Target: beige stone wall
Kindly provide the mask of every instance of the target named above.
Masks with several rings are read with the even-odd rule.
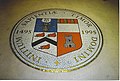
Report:
[[[0,0],[0,79],[82,79],[86,80],[95,79],[118,79],[118,49],[119,51],[118,44],[118,33],[119,35],[118,28],[118,1],[116,0]],[[43,9],[47,9],[49,8],[61,8],[73,10],[79,12],[80,12],[86,15],[96,22],[100,28],[103,34],[104,40],[104,42],[102,50],[97,58],[91,63],[85,67],[78,70],[67,73],[48,73],[37,70],[30,67],[21,62],[13,53],[11,50],[9,43],[9,39],[10,33],[12,29],[16,22],[26,15],[32,12]]]

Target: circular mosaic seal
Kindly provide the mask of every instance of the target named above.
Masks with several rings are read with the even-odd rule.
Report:
[[[67,72],[78,69],[88,64],[97,57],[97,56],[101,49],[102,45],[102,35],[100,30],[96,24],[91,19],[84,15],[78,12],[73,11],[64,9],[48,9],[46,10],[42,10],[34,12],[24,17],[19,21],[17,23],[14,27],[11,33],[10,40],[10,44],[12,49],[15,54],[21,61],[30,66],[39,70],[47,72]]]

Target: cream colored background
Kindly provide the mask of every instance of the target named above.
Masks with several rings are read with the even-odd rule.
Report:
[[[118,1],[116,0],[0,0],[0,79],[82,79],[86,80],[95,79],[118,79],[119,75],[118,77]],[[13,53],[11,50],[9,43],[9,39],[10,33],[12,29],[16,22],[26,15],[34,11],[40,10],[43,9],[47,9],[49,8],[61,8],[68,9],[83,13],[92,19],[97,23],[101,30],[103,34],[104,40],[104,42],[102,50],[97,58],[91,63],[85,67],[78,70],[67,73],[48,73],[37,70],[30,67],[21,62]]]

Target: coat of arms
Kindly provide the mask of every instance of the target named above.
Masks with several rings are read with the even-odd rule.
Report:
[[[70,52],[75,51],[81,48],[82,44],[82,40],[80,35],[78,21],[77,19],[58,19],[42,18],[38,18],[37,20],[36,18],[36,23],[35,25],[33,37],[32,42],[32,47],[37,50],[50,54],[56,56],[60,56]]]

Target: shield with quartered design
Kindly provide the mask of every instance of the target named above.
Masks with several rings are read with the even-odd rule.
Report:
[[[67,19],[61,18],[57,19],[51,18],[37,18],[36,21],[32,42],[32,47],[37,50],[43,52],[44,52],[51,55],[58,56],[56,57],[63,55],[67,54],[67,53],[75,51],[81,48],[82,44],[82,40],[80,35],[78,21],[77,19]]]

